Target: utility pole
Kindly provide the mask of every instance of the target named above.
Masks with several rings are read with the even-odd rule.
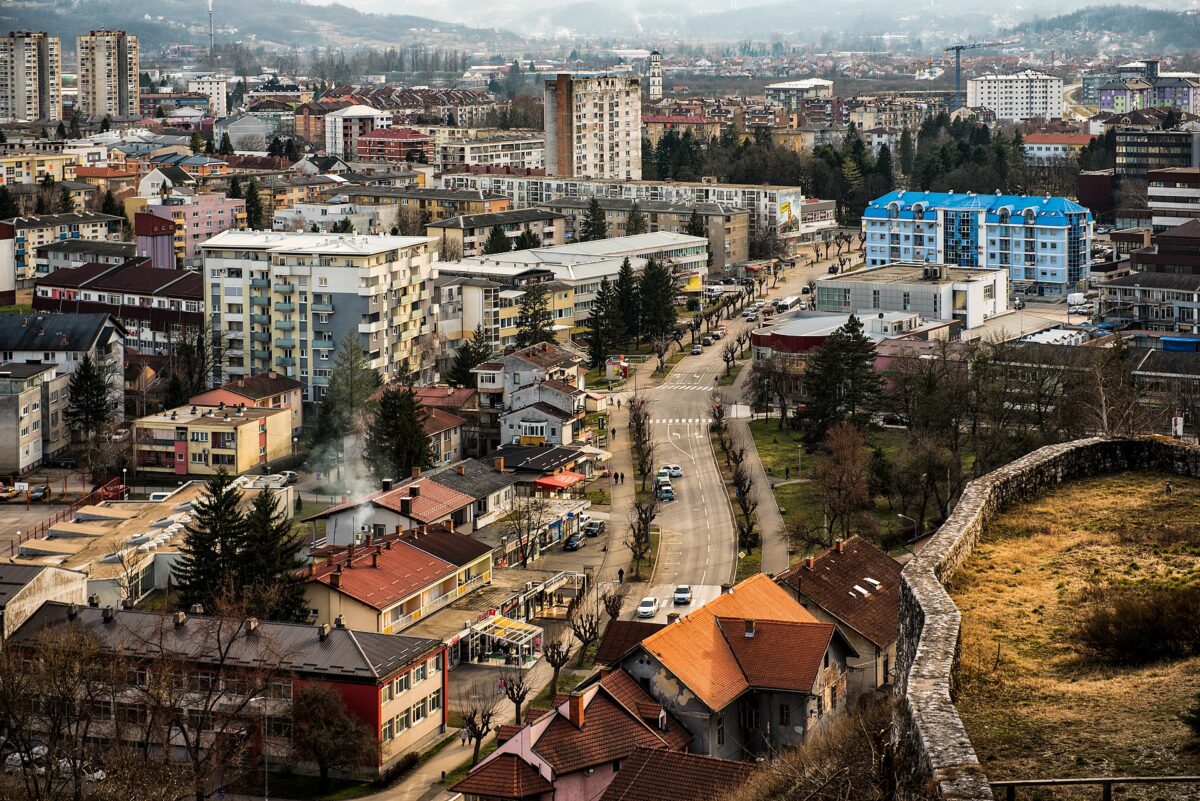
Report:
[[[208,0],[209,41],[210,39],[209,56],[209,63],[210,69],[215,69],[215,40],[214,29],[213,6],[213,0]]]

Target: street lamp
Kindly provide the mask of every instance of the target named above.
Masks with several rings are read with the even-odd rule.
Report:
[[[269,757],[267,740],[268,738],[267,723],[268,719],[267,714],[267,698],[263,695],[250,700],[251,704],[260,708],[262,712],[262,726],[260,740],[263,761],[264,783],[264,801],[269,801]]]
[[[127,468],[122,468],[122,488],[125,495],[129,495],[129,488],[127,480]]]
[[[908,516],[903,514],[897,513],[897,517],[908,521],[913,524],[914,538],[920,535],[918,522],[914,519]]]

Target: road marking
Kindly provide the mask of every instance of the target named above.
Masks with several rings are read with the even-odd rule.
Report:
[[[689,383],[687,384],[665,384],[660,386],[659,389],[678,391],[710,391],[714,388],[712,385],[700,383]]]
[[[650,421],[652,424],[665,425],[697,425],[704,426],[710,423],[709,418],[657,418]]]

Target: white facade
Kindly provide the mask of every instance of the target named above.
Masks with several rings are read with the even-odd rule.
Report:
[[[210,115],[215,118],[222,118],[228,115],[227,97],[228,87],[228,77],[211,75],[187,80],[187,92],[204,94],[210,98]]]
[[[324,119],[325,133],[325,146],[327,154],[352,159],[357,157],[359,136],[379,128],[390,128],[392,121],[391,112],[383,112],[365,105],[355,105],[326,114]]]
[[[1008,310],[1008,275],[1006,271],[969,268],[936,264],[893,264],[863,269],[817,281],[815,308],[820,311],[857,314],[862,317],[874,317],[880,312],[916,312],[928,319],[957,320],[966,329],[978,327],[991,318]]]
[[[1010,122],[1021,122],[1033,119],[1055,120],[1063,118],[1064,101],[1063,94],[1063,79],[1033,70],[1025,70],[1020,72],[1006,75],[988,74],[968,79],[966,106],[987,108],[994,112],[998,120]]]
[[[663,84],[662,55],[657,51],[652,51],[649,57],[649,97],[652,102],[661,99],[663,95]]]
[[[766,102],[771,105],[780,106],[794,110],[800,107],[804,99],[828,97],[832,96],[833,81],[816,78],[811,78],[770,84],[765,87]]]
[[[641,179],[641,84],[639,78],[603,76],[588,77],[560,74],[545,83],[546,171],[548,175],[637,180]]]
[[[499,136],[473,139],[449,139],[436,144],[436,159],[438,167],[443,170],[458,167],[479,165],[525,169],[541,169],[545,167],[545,136]]]
[[[0,121],[7,122],[47,120],[61,120],[61,46],[59,37],[37,32],[19,31],[0,37]]]

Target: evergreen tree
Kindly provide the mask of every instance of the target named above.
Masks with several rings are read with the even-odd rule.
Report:
[[[226,593],[240,590],[238,583],[243,577],[239,564],[239,557],[245,545],[246,521],[240,510],[242,494],[226,471],[222,469],[207,481],[205,490],[193,504],[190,522],[186,525],[184,541],[180,548],[180,556],[172,571],[172,581],[178,590],[184,607],[199,603],[211,612],[216,598]]]
[[[202,152],[205,144],[205,140],[202,134],[198,131],[191,134],[189,144],[192,153],[197,154]]]
[[[100,128],[100,132],[108,132],[111,128],[111,120],[110,116],[106,115],[101,121]]]
[[[608,234],[605,214],[597,198],[593,196],[590,200],[578,237],[578,241],[594,241],[607,238]]]
[[[239,560],[240,577],[239,586],[250,598],[252,614],[262,619],[293,622],[305,622],[307,618],[307,604],[305,600],[304,583],[298,572],[303,562],[304,541],[293,533],[291,522],[278,507],[279,497],[270,490],[262,490],[255,496],[245,517],[244,538]]]
[[[648,260],[638,283],[641,312],[641,330],[644,336],[652,340],[656,338],[669,335],[675,328],[677,312],[674,302],[674,289],[670,271],[654,259]]]
[[[488,255],[497,254],[512,251],[512,243],[509,239],[500,225],[494,225],[491,229],[482,249],[483,254]]]
[[[70,379],[68,387],[69,402],[64,412],[65,422],[72,431],[79,432],[85,440],[90,440],[94,434],[113,418],[113,411],[110,401],[110,382],[108,377],[89,355],[85,355],[76,367]]]
[[[513,250],[524,250],[538,248],[542,247],[543,244],[538,234],[531,230],[525,230],[518,236],[513,245]]]
[[[352,331],[347,334],[336,356],[334,365],[330,373],[328,388],[321,402],[331,407],[330,421],[332,426],[328,434],[339,439],[350,433],[360,415],[370,408],[370,395],[382,384],[379,373],[370,366],[357,334]]]
[[[615,294],[617,307],[622,319],[622,337],[615,339],[614,344],[626,345],[631,337],[640,337],[640,299],[638,293],[638,284],[629,258],[625,257],[619,270],[615,286]]]
[[[352,221],[347,217],[335,222],[331,229],[331,233],[340,233],[351,234],[355,233],[355,228]]]
[[[243,193],[239,177],[235,175],[231,179],[228,194],[228,198],[237,199],[243,198]]]
[[[263,215],[263,207],[259,196],[257,179],[252,177],[245,191],[247,227],[251,230],[261,230],[264,224]]]
[[[60,120],[57,126],[55,135],[56,139],[61,140],[65,140],[67,137],[67,131],[64,123]]]
[[[546,287],[539,283],[525,285],[519,304],[517,323],[516,348],[523,348],[537,343],[554,341],[553,318]]]
[[[229,136],[227,132],[224,132],[221,137],[218,152],[221,155],[233,155],[235,152]]]
[[[213,141],[211,137],[206,137],[205,140],[204,153],[207,155],[215,155],[216,151]]]
[[[457,351],[447,376],[447,381],[451,386],[462,387],[474,387],[477,383],[474,375],[471,371],[477,366],[491,356],[492,349],[482,325],[478,324],[476,328],[472,339],[466,341]]]
[[[284,149],[281,139],[277,136],[271,138],[266,154],[271,157],[279,157],[283,155]]]
[[[915,149],[912,135],[909,129],[906,128],[902,131],[898,147],[899,164],[901,173],[907,176],[912,172],[914,163],[915,153]]]
[[[122,211],[121,206],[115,198],[113,193],[110,188],[105,193],[102,199],[100,211],[104,214],[113,215],[121,215]]]
[[[70,213],[76,211],[76,203],[68,187],[64,186],[59,193],[58,206],[59,213]]]
[[[80,115],[77,111],[72,114],[69,126],[69,138],[74,140],[82,137],[79,120]]]
[[[411,389],[393,384],[385,390],[379,401],[378,409],[367,431],[364,453],[364,460],[378,479],[410,476],[414,468],[428,468],[434,463],[435,455],[430,441],[423,428],[425,413]]]
[[[293,163],[298,161],[303,157],[295,138],[289,138],[285,149],[284,156]]]
[[[895,176],[894,175],[894,167],[890,149],[886,144],[882,144],[876,157],[875,172],[884,183],[879,187],[885,191],[891,191],[894,187]]]
[[[813,351],[805,371],[804,382],[806,402],[806,439],[811,443],[820,442],[831,427],[844,420],[848,419],[860,426],[869,422],[869,416],[881,392],[880,378],[875,369],[876,348],[865,334],[861,321],[852,314],[847,323],[840,327],[820,346]]]
[[[44,194],[39,193],[36,198],[34,211],[35,215],[40,215],[47,214],[48,210]]]
[[[608,316],[608,312],[616,305],[616,296],[615,287],[604,277],[597,292],[587,320],[589,335],[588,353],[590,366],[594,369],[600,369],[609,355],[612,347],[618,340],[612,334],[610,327],[613,321]]]
[[[690,217],[685,233],[691,236],[706,238],[708,237],[708,232],[704,219],[697,209],[694,209]]]
[[[7,142],[7,138],[3,131],[1,129],[0,132],[0,143],[5,143]]]
[[[11,192],[6,185],[0,185],[0,220],[7,220],[19,216],[19,209]]]
[[[632,236],[647,233],[649,229],[647,219],[645,215],[641,210],[640,206],[635,200],[631,207],[626,220],[625,233],[628,236]]]

